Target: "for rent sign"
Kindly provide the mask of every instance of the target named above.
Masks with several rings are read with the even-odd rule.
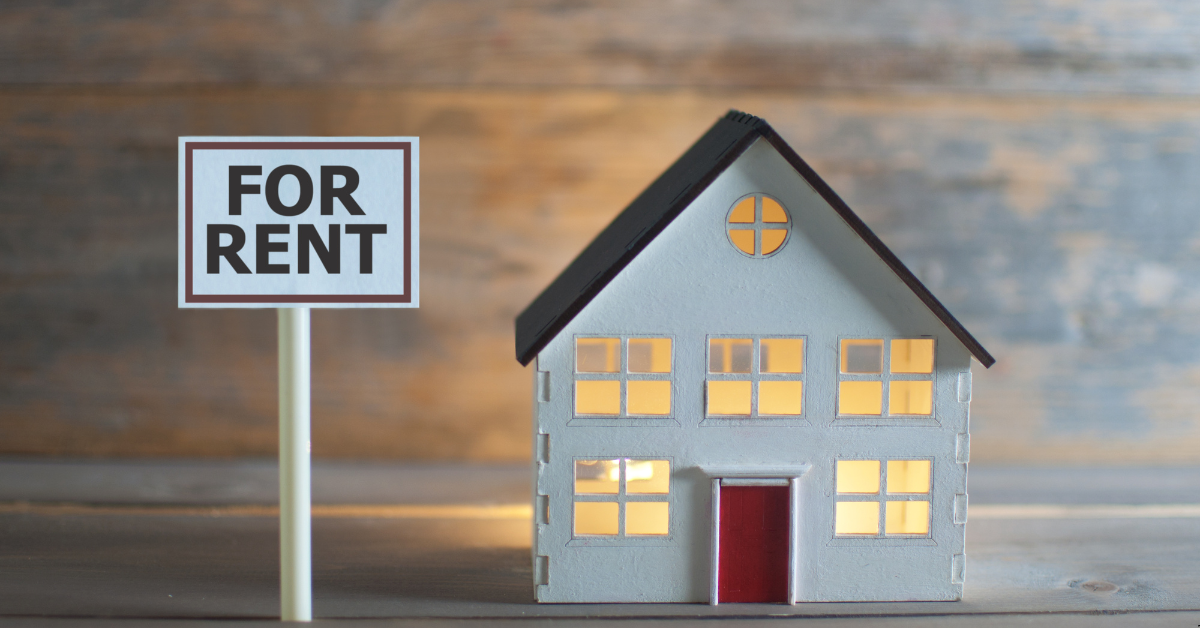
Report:
[[[179,307],[418,307],[418,138],[252,138],[182,137],[179,141],[180,212],[179,245]]]

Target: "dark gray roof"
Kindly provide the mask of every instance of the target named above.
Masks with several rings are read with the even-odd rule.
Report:
[[[760,136],[770,143],[950,330],[986,368],[996,361],[838,196],[763,119],[732,109],[722,118],[607,226],[580,254],[516,319],[516,357],[524,366],[587,305],[590,301],[721,173]]]

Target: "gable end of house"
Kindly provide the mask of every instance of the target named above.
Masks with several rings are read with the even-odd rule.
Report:
[[[996,360],[958,321],[810,166],[763,119],[732,109],[722,118],[608,225],[579,255],[516,319],[516,358],[525,366],[619,273],[759,137],[767,141],[901,280],[918,298],[985,367],[990,367]]]

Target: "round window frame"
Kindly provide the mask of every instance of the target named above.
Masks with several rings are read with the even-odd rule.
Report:
[[[794,224],[794,220],[788,207],[775,196],[765,193],[758,192],[741,195],[731,204],[725,215],[724,226],[727,241],[734,250],[743,256],[752,259],[767,259],[780,253],[789,243]],[[747,198],[770,198],[778,204],[788,219],[786,223],[765,223],[758,220],[761,213],[761,202],[756,199],[755,208],[756,223],[731,223],[730,219],[735,209]],[[783,225],[786,232],[784,239],[776,249],[768,254],[748,254],[734,243],[731,232],[735,230],[742,231],[757,231],[755,241],[755,251],[761,250],[761,234],[767,224],[774,225]],[[739,228],[732,228],[733,224],[750,224],[756,226],[749,229]]]

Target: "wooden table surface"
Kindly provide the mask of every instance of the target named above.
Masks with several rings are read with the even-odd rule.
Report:
[[[503,619],[506,625],[572,625],[620,618],[623,625],[677,624],[680,620],[722,619],[748,626],[807,618],[817,626],[854,626],[881,621],[898,626],[1169,626],[1200,626],[1200,468],[1031,468],[971,467],[967,581],[962,602],[768,605],[538,605],[533,603],[529,555],[528,472],[524,467],[497,466],[316,463],[314,470],[314,615],[325,624],[481,625]],[[102,619],[146,625],[205,619],[227,626],[273,619],[278,613],[278,545],[273,462],[97,462],[0,459],[0,623],[18,625],[93,624]]]

